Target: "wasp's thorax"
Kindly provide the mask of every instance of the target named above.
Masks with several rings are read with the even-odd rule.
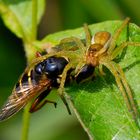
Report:
[[[65,67],[68,63],[68,61],[63,57],[58,57],[52,56],[54,57],[50,57],[45,60],[37,65],[36,65],[35,69],[36,73],[41,75],[42,74],[46,74],[48,78],[56,77],[61,74],[62,74],[63,71]]]

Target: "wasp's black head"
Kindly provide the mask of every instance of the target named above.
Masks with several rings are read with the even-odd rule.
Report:
[[[68,63],[68,61],[63,57],[50,57],[44,61],[44,71],[47,75],[51,77],[52,76],[56,76],[62,74],[63,71],[65,67]]]
[[[85,64],[87,65],[84,65],[79,73],[76,77],[76,82],[79,83],[93,75],[94,69],[95,69],[93,66],[89,65]]]
[[[43,73],[47,74],[48,77],[55,77],[61,74],[62,74],[63,71],[65,67],[68,63],[68,61],[63,57],[58,57],[52,56],[54,57],[50,57],[45,60],[37,65],[36,64],[35,70],[37,74],[43,74]]]
[[[35,72],[40,75],[43,74],[44,64],[44,62],[42,62],[38,64],[35,66]]]

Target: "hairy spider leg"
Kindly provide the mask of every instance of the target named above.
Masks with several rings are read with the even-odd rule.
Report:
[[[85,34],[86,38],[85,36],[86,40],[86,46],[83,48],[86,48],[86,51],[88,50],[91,44],[91,33],[87,24],[84,24],[84,30]],[[79,74],[79,70],[81,70],[81,69],[85,64],[85,59],[82,60],[84,61],[80,61],[76,67],[75,72],[76,74],[77,72],[77,76]],[[84,52],[83,56],[84,56],[86,52],[85,51]],[[84,45],[82,42],[82,41],[80,42]]]
[[[86,37],[86,48],[88,49],[91,44],[91,34],[89,28],[87,24],[84,24],[84,29]]]
[[[117,30],[113,36],[112,37],[111,44],[110,42],[110,47],[108,49],[107,53],[110,54],[111,54],[113,50],[114,50],[116,46],[116,43],[117,37],[118,39],[122,31],[126,26],[129,22],[130,18],[126,18],[122,24]]]
[[[60,55],[60,57],[63,56],[67,56],[65,57],[70,56],[70,57],[74,55],[68,51],[61,51],[59,52],[55,52],[48,54],[43,55],[38,57],[34,59],[33,60],[30,64],[31,65],[27,65],[29,66],[25,69],[27,70],[33,67],[35,66],[33,65],[37,65],[36,64],[41,62],[49,57],[54,56],[55,56],[55,55],[59,57]]]
[[[119,71],[120,71],[120,74],[122,78],[125,88],[131,104],[136,116],[139,116],[139,114],[136,104],[135,106],[135,102],[133,98],[133,95],[129,86],[125,77],[125,75],[123,71],[119,65],[117,66]],[[119,55],[124,48],[130,45],[133,46],[140,46],[140,43],[138,42],[126,42],[122,43],[119,47],[115,48],[110,57],[111,61],[112,60],[118,56],[116,55]]]
[[[119,73],[123,84],[127,93],[131,104],[137,118],[139,116],[139,112],[138,111],[134,100],[133,95],[130,88],[128,84],[124,73],[120,66],[121,65],[119,65],[115,63],[114,64],[116,67]]]
[[[111,62],[103,62],[102,60],[101,64],[102,64],[108,68],[114,76],[119,89],[121,92],[126,103],[128,110],[132,113],[132,117],[135,118],[135,114],[132,110],[132,108],[128,99],[127,95],[123,86],[122,83],[120,76],[118,73],[118,72],[112,64]]]
[[[65,43],[72,42],[72,41],[76,43],[78,48],[83,51],[81,53],[81,54],[79,55],[84,56],[87,48],[86,49],[86,45],[85,47],[83,43],[79,38],[73,37],[68,37],[70,38],[66,38],[61,41],[61,43]],[[78,72],[85,63],[85,61],[84,59],[81,59],[77,66],[76,65],[75,73],[79,73]],[[89,30],[87,29],[88,31],[86,32],[89,32]],[[84,61],[80,61],[82,60],[84,60]],[[87,28],[88,28],[88,26],[86,27]],[[86,38],[87,38],[87,37],[86,36]]]
[[[118,56],[116,55],[119,55],[124,48],[128,46],[139,46],[140,48],[140,42],[125,42],[121,44],[121,45],[114,49],[115,50],[111,53],[113,54],[110,54],[110,59],[112,60]]]
[[[63,71],[61,80],[60,85],[58,89],[58,93],[61,98],[67,109],[69,114],[71,114],[71,112],[67,102],[64,96],[64,85],[66,80],[67,74],[68,71],[73,67],[72,63],[69,62],[65,67]]]
[[[103,65],[99,65],[99,67],[98,65],[99,71],[102,76],[106,75],[104,71],[103,70]]]

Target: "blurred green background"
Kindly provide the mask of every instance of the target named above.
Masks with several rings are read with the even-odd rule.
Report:
[[[39,26],[38,34],[38,38],[41,39],[48,34],[63,30],[76,28],[81,26],[85,23],[91,24],[107,20],[123,19],[128,16],[131,17],[131,21],[136,23],[136,24],[140,25],[140,0],[79,0],[46,0],[46,10]],[[57,110],[51,105],[46,106],[36,113],[32,114],[31,118],[31,122],[29,136],[29,140],[88,140],[87,135],[81,127],[74,114],[70,116],[67,112],[63,104],[54,92],[48,97],[53,100],[57,100],[58,104]],[[21,40],[11,33],[4,25],[2,20],[0,18],[0,107],[11,93],[11,91],[19,76],[23,71],[26,66],[26,60],[23,49]],[[4,122],[0,123],[0,140],[19,140],[21,135],[22,123],[22,111],[10,119]]]

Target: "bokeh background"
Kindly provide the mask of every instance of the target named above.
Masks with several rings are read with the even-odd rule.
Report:
[[[38,35],[38,39],[41,39],[47,35],[58,31],[80,27],[85,23],[91,24],[108,20],[123,19],[128,16],[131,17],[131,21],[140,26],[140,0],[46,0],[46,9],[41,22],[39,26]],[[70,116],[67,112],[62,102],[57,96],[54,91],[49,97],[49,98],[58,102],[58,106],[56,110],[52,105],[48,105],[44,107],[36,113],[32,114],[31,119],[30,129],[29,136],[29,140],[89,140],[86,134],[77,120],[74,114]],[[21,40],[19,39],[7,29],[4,25],[2,20],[0,18],[0,106],[2,105],[9,95],[20,74],[21,74],[26,66],[26,60]],[[21,135],[22,123],[22,111],[10,119],[4,122],[0,123],[0,140],[19,140]]]

